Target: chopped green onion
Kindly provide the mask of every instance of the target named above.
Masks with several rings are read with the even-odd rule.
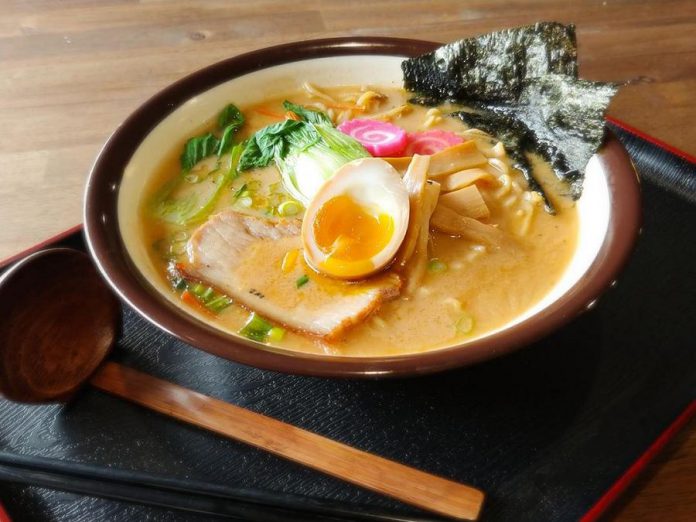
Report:
[[[293,216],[299,213],[302,209],[301,205],[297,202],[293,200],[288,200],[281,203],[278,207],[278,212],[280,216],[286,217]]]
[[[187,280],[178,267],[176,263],[171,260],[167,268],[168,274],[168,278],[172,287],[175,291],[182,292],[186,291],[196,298],[198,302],[212,312],[217,314],[232,304],[233,300],[229,297],[223,294],[219,293],[213,288],[198,282]]]
[[[274,327],[266,319],[254,312],[250,314],[250,315],[246,323],[239,331],[240,334],[252,340],[264,342],[268,336],[270,332]]]
[[[214,313],[218,313],[232,304],[232,300],[228,297],[222,294],[206,303],[205,302],[205,306]]]
[[[284,328],[278,327],[272,327],[269,332],[268,335],[268,339],[271,341],[277,342],[281,341],[284,337],[286,332]]]
[[[457,333],[461,335],[464,334],[469,334],[473,329],[474,325],[474,321],[472,317],[468,314],[464,314],[456,321],[455,326]]]
[[[442,261],[436,258],[432,258],[429,262],[427,267],[428,271],[434,273],[438,273],[443,272],[447,270],[447,264]]]
[[[309,278],[307,274],[304,274],[296,280],[296,288],[300,288],[309,282]]]

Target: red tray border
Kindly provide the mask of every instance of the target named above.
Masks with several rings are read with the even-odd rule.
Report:
[[[612,117],[608,116],[604,119],[607,121],[636,136],[683,159],[688,162],[696,165],[696,157],[688,153],[670,145],[665,142],[654,137],[622,121]]]
[[[594,522],[600,519],[638,477],[655,458],[690,420],[696,417],[696,399],[694,399],[678,416],[656,439],[646,450],[598,500],[580,520],[580,522]],[[606,120],[622,129],[671,153],[692,164],[696,164],[696,157],[691,155],[637,129],[615,118],[607,116]],[[0,261],[0,269],[46,247],[58,242],[82,230],[84,225],[78,224],[8,258]],[[0,504],[0,522],[10,522],[11,520]]]
[[[696,400],[693,400],[687,407],[657,438],[648,448],[599,499],[580,520],[580,522],[595,522],[612,507],[621,496],[655,458],[690,420],[696,417]]]
[[[12,522],[9,516],[2,506],[2,504],[0,504],[0,522]]]

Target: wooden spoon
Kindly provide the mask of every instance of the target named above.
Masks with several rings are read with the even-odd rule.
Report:
[[[268,417],[210,397],[113,362],[103,362],[118,336],[120,320],[120,303],[104,283],[88,256],[81,252],[68,249],[51,249],[31,255],[7,271],[0,279],[0,390],[8,399],[23,402],[42,402],[68,399],[86,382],[99,389],[164,414],[262,449],[349,482],[430,511],[462,520],[477,520],[485,497],[483,492],[469,486],[450,481],[348,446]]]

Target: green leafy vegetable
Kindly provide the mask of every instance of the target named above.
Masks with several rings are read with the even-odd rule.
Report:
[[[239,109],[233,104],[229,104],[219,114],[217,119],[218,131],[222,132],[220,138],[211,133],[189,139],[185,145],[184,150],[180,159],[181,167],[183,172],[189,172],[199,161],[215,154],[219,157],[228,152],[232,148],[234,134],[241,128],[245,120],[243,115]]]
[[[224,187],[238,175],[238,164],[243,148],[240,144],[235,150],[233,140],[235,134],[244,123],[244,116],[236,106],[229,104],[220,113],[217,118],[218,130],[222,133],[220,138],[211,132],[188,139],[180,158],[181,168],[181,175],[175,179],[168,182],[155,194],[152,204],[155,215],[168,222],[183,225],[204,219],[213,209]],[[207,172],[190,172],[199,162],[213,155],[218,155],[218,167]],[[221,175],[213,176],[219,169],[220,158],[231,151],[230,165]],[[186,190],[184,182],[191,184],[201,184],[196,190]],[[215,188],[210,192],[210,183],[202,183],[207,180],[215,184]],[[204,193],[207,188],[209,195]]]
[[[216,178],[210,180],[210,183],[214,183],[214,189],[200,202],[203,196],[201,192],[205,185],[209,187],[209,183],[198,183],[195,190],[190,189],[183,196],[178,193],[182,187],[182,182],[185,178],[181,176],[165,184],[156,195],[153,201],[154,213],[165,221],[178,224],[185,225],[203,220],[213,211],[218,200],[224,190],[238,175],[238,163],[243,148],[243,144],[237,144],[232,150],[230,154],[229,166]]]
[[[299,277],[296,281],[296,288],[300,288],[309,282],[309,278],[307,274],[303,274],[303,275]]]
[[[284,106],[299,116],[301,120],[289,119],[260,129],[248,141],[240,161],[240,172],[252,168],[264,167],[274,160],[281,173],[284,187],[293,198],[306,205],[324,181],[332,177],[336,170],[349,161],[371,156],[358,141],[334,128],[329,118],[323,113],[286,102]]]
[[[184,172],[188,172],[201,160],[216,153],[219,147],[219,141],[211,132],[204,135],[189,139],[184,146],[184,150],[180,158],[181,167]]]
[[[180,197],[175,198],[171,195],[181,186],[183,178],[178,177],[164,184],[154,196],[151,203],[152,213],[161,219],[170,223],[179,224],[185,224],[187,221],[187,216],[192,214],[196,211],[198,198],[195,193],[190,193]]]
[[[245,149],[240,159],[239,170],[244,171],[253,168],[260,168],[265,167],[271,163],[275,158],[284,156],[287,151],[288,137],[301,129],[305,128],[305,122],[287,119],[281,122],[270,125],[259,130],[247,141]]]
[[[245,120],[243,115],[239,109],[233,104],[228,104],[218,116],[218,128],[223,132],[216,152],[218,156],[221,156],[229,151],[233,144],[233,138],[235,134],[242,126]]]
[[[226,153],[230,150],[233,145],[233,139],[236,129],[232,126],[228,126],[224,131],[216,150],[216,155],[219,157]]]
[[[204,219],[210,214],[226,186],[238,176],[238,164],[243,145],[239,144],[232,149],[229,167],[225,173],[218,181],[216,187],[211,196],[198,210],[187,216],[186,222],[189,223],[200,221]]]
[[[297,115],[299,118],[305,121],[316,124],[333,126],[332,122],[328,115],[321,111],[307,108],[300,105],[298,105],[286,100],[283,104],[283,106],[286,111],[290,111]]]
[[[233,127],[234,131],[239,130],[246,120],[240,110],[234,104],[228,104],[220,113],[217,120],[218,128],[221,130],[226,130]]]
[[[337,170],[345,164],[356,159],[370,157],[370,155],[358,141],[330,126],[316,125],[306,122],[306,126],[313,129],[313,133],[307,133],[307,140],[303,143],[301,133],[294,134],[289,138],[298,138],[290,145],[288,153],[284,157],[276,158],[276,163],[281,173],[281,177],[285,188],[292,197],[306,206],[323,183],[334,175]],[[320,138],[313,142],[308,137],[315,134]]]

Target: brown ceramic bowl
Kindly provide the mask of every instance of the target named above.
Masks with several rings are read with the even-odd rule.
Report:
[[[87,183],[84,212],[85,230],[89,248],[102,274],[121,297],[150,322],[197,348],[241,363],[284,372],[326,376],[363,377],[416,375],[473,364],[520,348],[559,328],[592,305],[622,269],[632,250],[640,225],[640,201],[638,180],[627,153],[613,135],[588,165],[584,194],[578,203],[580,219],[579,247],[567,273],[542,302],[500,330],[457,346],[399,356],[351,357],[306,354],[259,344],[217,329],[179,307],[167,292],[159,288],[138,236],[137,209],[143,190],[143,173],[155,167],[167,145],[182,139],[232,99],[241,105],[274,94],[281,94],[309,78],[321,85],[360,83],[401,85],[399,64],[403,57],[414,56],[433,50],[438,44],[424,41],[372,37],[317,40],[281,45],[241,55],[204,68],[161,91],[132,114],[109,139],[95,163]]]

